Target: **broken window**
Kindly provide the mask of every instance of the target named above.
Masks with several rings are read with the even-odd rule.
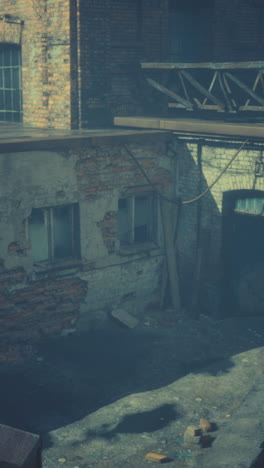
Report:
[[[0,120],[7,121],[21,121],[22,113],[22,103],[21,80],[21,52],[19,46],[10,44],[1,44],[0,47]]]
[[[151,194],[143,194],[119,199],[118,208],[118,232],[120,244],[121,246],[156,241],[157,210],[157,198]]]
[[[76,203],[71,205],[65,205],[47,208],[43,208],[33,209],[30,217],[28,220],[28,234],[31,245],[32,256],[35,262],[45,262],[71,258],[79,258],[80,254],[79,215],[79,208]]]

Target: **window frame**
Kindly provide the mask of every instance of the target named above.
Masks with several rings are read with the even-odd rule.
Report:
[[[36,260],[33,258],[34,265],[43,264],[49,264],[56,263],[67,260],[78,260],[81,258],[80,253],[80,222],[79,205],[77,202],[72,204],[68,204],[58,205],[47,207],[33,208],[32,212],[34,210],[39,211],[43,211],[45,235],[47,236],[47,242],[48,258],[41,260]],[[55,217],[54,213],[57,208],[63,208],[63,207],[68,209],[69,221],[71,233],[70,235],[71,243],[71,253],[64,257],[59,257],[55,255]],[[27,238],[31,246],[32,246],[30,237],[30,221],[32,214],[27,218],[26,227],[26,232]],[[31,248],[32,253],[32,247]]]
[[[119,222],[118,225],[118,237],[120,244],[120,249],[126,249],[145,246],[151,244],[157,246],[158,234],[158,199],[157,195],[153,192],[141,192],[121,197],[117,200],[119,205],[120,200],[127,200],[128,204],[128,232],[129,238],[127,243],[123,243],[120,238],[122,234],[120,233]],[[135,241],[135,231],[136,227],[135,220],[135,199],[141,197],[146,197],[150,199],[152,209],[151,214],[151,219],[149,223],[147,223],[148,233],[148,239],[141,241]],[[154,223],[155,215],[156,217],[156,223]],[[118,208],[118,215],[119,213],[119,206]]]
[[[8,43],[0,43],[0,93],[2,96],[2,104],[0,108],[0,121],[11,122],[21,122],[23,113],[22,104],[22,70],[21,49],[20,45]],[[7,70],[10,77],[10,80],[6,83]],[[10,105],[7,105],[7,96],[10,96]],[[7,54],[9,56],[9,60],[5,62]],[[15,75],[17,78],[17,83],[15,83]],[[17,103],[14,102],[17,98]]]

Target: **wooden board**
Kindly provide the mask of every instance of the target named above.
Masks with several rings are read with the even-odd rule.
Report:
[[[173,205],[166,201],[167,200],[161,199],[161,209],[163,229],[165,247],[168,273],[170,288],[170,292],[172,304],[176,312],[180,312],[181,308],[181,304],[179,286],[179,281],[177,265],[176,254],[174,243],[174,235],[173,224],[175,224],[175,218],[178,212],[177,205]]]
[[[139,321],[135,317],[131,315],[126,311],[122,309],[116,309],[111,312],[112,317],[119,321],[123,324],[129,328],[134,328],[138,325]]]
[[[228,69],[260,69],[264,68],[264,61],[252,61],[248,62],[209,62],[187,63],[183,63],[161,62],[144,62],[140,64],[143,69],[202,69],[206,68],[215,70]]]
[[[245,138],[250,136],[264,139],[264,123],[257,124],[251,123],[236,123],[197,119],[177,118],[168,119],[145,117],[115,117],[114,121],[115,125],[142,128],[147,128],[168,130],[186,133],[187,132],[219,135],[232,136],[239,136]]]

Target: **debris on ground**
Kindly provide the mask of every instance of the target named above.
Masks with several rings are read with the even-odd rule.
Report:
[[[204,433],[205,432],[211,432],[213,430],[213,426],[209,421],[209,420],[205,418],[201,418],[200,421],[200,426]]]
[[[261,413],[263,405],[263,384],[256,387],[258,380],[263,380],[264,339],[252,333],[253,329],[264,335],[264,317],[254,318],[231,318],[224,320],[213,320],[203,315],[197,320],[160,311],[150,310],[131,331],[129,326],[113,326],[107,330],[82,331],[77,334],[45,341],[37,347],[35,355],[24,363],[15,365],[7,364],[1,367],[0,409],[2,423],[15,425],[26,431],[33,431],[43,436],[43,468],[88,468],[145,468],[154,464],[155,460],[146,460],[145,455],[153,452],[171,459],[167,466],[178,468],[213,468],[227,456],[231,457],[224,466],[238,468],[242,455],[249,458],[248,467],[259,454],[263,436]],[[202,431],[199,444],[184,445],[184,430],[193,425]],[[166,316],[166,320],[177,322],[177,327],[161,327],[160,319]],[[207,420],[212,430],[207,432],[202,420]],[[6,405],[6,401],[12,401],[12,405]],[[58,462],[61,457],[65,462]]]
[[[160,463],[166,463],[170,461],[170,458],[164,455],[159,454],[151,452],[149,452],[145,457],[146,460],[155,462]]]
[[[215,438],[214,438],[209,434],[208,433],[213,431],[214,429],[214,424],[209,422],[209,420],[205,418],[201,418],[200,421],[199,427],[193,425],[189,425],[185,431],[184,434],[184,444],[187,445],[200,445],[201,448],[206,448],[211,447],[212,443]]]
[[[138,319],[130,314],[126,311],[121,309],[116,309],[111,312],[112,317],[114,318],[129,328],[135,328],[138,324],[139,323]]]

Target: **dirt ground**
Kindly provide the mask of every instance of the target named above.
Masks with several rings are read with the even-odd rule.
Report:
[[[211,434],[214,439],[225,428],[252,389],[256,380],[263,377],[264,339],[264,318],[242,318],[214,320],[202,315],[198,321],[180,317],[171,328],[171,322],[160,323],[159,314],[152,312],[135,329],[128,329],[112,322],[108,329],[84,332],[47,341],[40,344],[31,358],[22,363],[2,365],[0,369],[0,423],[41,434],[43,441],[43,468],[76,468],[97,467],[101,468],[148,467],[153,463],[145,460],[145,456],[149,451],[168,455],[172,459],[168,466],[200,468],[200,458],[210,451],[211,447],[187,446],[183,445],[183,433],[188,425],[198,425],[201,417],[207,418],[215,424],[215,431]]]

